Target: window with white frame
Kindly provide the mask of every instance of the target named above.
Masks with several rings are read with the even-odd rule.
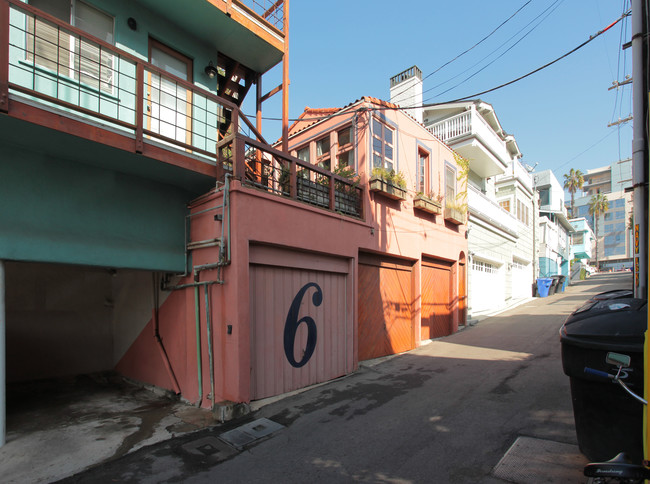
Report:
[[[523,270],[527,267],[524,264],[513,260],[512,265],[512,269],[515,270]]]
[[[67,33],[54,24],[39,18],[29,17],[27,28],[27,60],[32,61],[37,65],[53,71],[60,75],[74,79],[88,86],[109,94],[113,94],[114,70],[114,55],[94,42]],[[114,21],[113,17],[80,0],[29,0],[31,5],[96,37],[110,44],[114,43]]]
[[[418,156],[417,179],[417,191],[427,195],[429,194],[428,180],[429,176],[429,153],[422,149],[418,149]]]
[[[373,168],[383,168],[387,170],[394,170],[394,130],[376,118],[373,118],[372,123],[372,134],[373,138],[372,142],[373,160]]]
[[[447,203],[454,203],[456,200],[456,171],[451,167],[447,165],[445,168],[445,199]]]
[[[474,259],[472,265],[473,270],[476,271],[493,274],[497,272],[497,267],[490,263],[479,260]]]

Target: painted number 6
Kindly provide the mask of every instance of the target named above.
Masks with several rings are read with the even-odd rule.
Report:
[[[315,321],[309,316],[298,319],[301,302],[307,290],[313,286],[316,290],[312,297],[313,306],[320,306],[323,299],[322,291],[318,284],[312,282],[303,286],[294,298],[287,316],[284,329],[284,349],[287,359],[292,366],[296,368],[300,368],[306,364],[312,356],[316,346],[317,336],[317,329]],[[301,323],[306,323],[308,332],[307,337],[307,341],[303,356],[300,361],[296,361],[294,357],[295,336]]]

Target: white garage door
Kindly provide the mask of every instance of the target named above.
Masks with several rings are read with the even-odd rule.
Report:
[[[496,264],[475,258],[472,263],[470,274],[470,284],[469,303],[471,314],[496,310],[504,306],[505,296],[503,270],[503,266],[499,267]]]

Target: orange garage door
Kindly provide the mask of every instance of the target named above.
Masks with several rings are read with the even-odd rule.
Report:
[[[422,272],[421,289],[422,297],[421,320],[421,339],[425,340],[449,335],[453,332],[451,308],[451,272],[452,265],[444,261],[426,261],[422,262]]]
[[[359,361],[380,357],[413,349],[415,345],[412,311],[412,265],[398,260],[363,254],[359,257],[359,329],[358,333]]]

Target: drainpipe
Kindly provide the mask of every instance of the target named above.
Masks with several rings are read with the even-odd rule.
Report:
[[[211,325],[210,310],[211,312],[209,297],[209,289],[208,285],[204,285],[205,298],[206,316],[206,325],[208,344],[209,368],[210,384],[211,392],[210,396],[212,404],[211,408],[214,409],[215,401],[215,392],[214,388],[215,384],[214,369],[214,363],[212,343]]]
[[[203,381],[202,372],[202,359],[201,346],[200,323],[199,289],[198,285],[194,285],[195,307],[195,323],[197,351],[197,367],[198,389],[198,399],[197,406],[200,406],[203,398],[203,390],[202,385]],[[195,277],[199,277],[197,273]]]
[[[170,362],[169,357],[164,347],[159,330],[159,311],[158,288],[155,272],[153,275],[154,307],[152,311],[153,328],[154,338],[155,339],[164,364],[168,374],[172,382],[173,389],[176,395],[180,395],[181,391],[178,382]]]
[[[644,27],[644,2],[640,0],[632,0],[632,26],[633,70],[633,182],[635,237],[635,273],[634,294],[636,298],[647,299],[647,250],[647,216],[648,200],[647,195],[646,148],[647,141],[645,132],[646,126],[646,118],[647,94],[645,84]]]
[[[6,443],[6,350],[6,343],[5,339],[6,329],[6,317],[5,294],[5,270],[4,261],[0,259],[0,448]]]

